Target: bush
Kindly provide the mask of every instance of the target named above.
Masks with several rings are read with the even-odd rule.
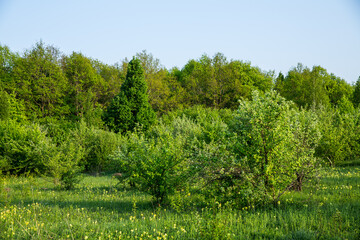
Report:
[[[323,108],[316,111],[321,124],[321,133],[322,137],[316,150],[316,155],[332,166],[341,164],[345,162],[351,161],[360,157],[360,113],[359,109],[351,112],[340,112],[339,109]]]
[[[53,147],[50,139],[46,137],[46,133],[42,127],[38,124],[22,125],[14,121],[0,121],[0,161],[2,165],[2,171],[13,173],[13,174],[30,173],[42,174],[46,172],[46,164],[51,157],[51,150]]]
[[[320,165],[320,161],[315,157],[315,150],[318,145],[321,138],[320,125],[316,114],[312,110],[307,111],[303,109],[301,111],[293,110],[290,112],[291,130],[293,137],[293,141],[291,141],[290,150],[294,152],[292,162],[294,162],[294,168],[296,176],[291,185],[291,189],[301,191],[302,189],[303,181],[307,178],[311,177],[313,172],[314,172],[318,169]]]
[[[195,106],[190,108],[176,111],[170,112],[162,117],[162,122],[167,125],[171,125],[174,121],[179,121],[179,119],[188,119],[185,121],[192,121],[200,130],[200,131],[197,137],[200,141],[204,141],[209,144],[212,141],[216,141],[222,138],[226,135],[227,131],[227,125],[231,120],[233,118],[233,114],[231,110],[225,109],[218,110],[218,109],[205,108],[201,106]]]
[[[99,173],[105,170],[111,169],[111,166],[109,164],[109,156],[114,153],[114,151],[118,149],[121,142],[121,135],[106,131],[98,129],[90,129],[87,136],[86,143],[86,164],[85,166],[87,171]]]
[[[46,164],[48,174],[53,177],[55,185],[67,190],[74,188],[75,184],[79,182],[79,174],[82,169],[79,165],[79,163],[83,156],[84,152],[82,146],[76,143],[73,138],[68,140],[64,142],[59,146],[57,148],[54,144],[53,147],[51,157]]]
[[[78,144],[84,149],[84,153],[82,159],[80,163],[86,171],[98,174],[103,171],[106,170],[112,171],[112,168],[109,164],[109,156],[117,149],[121,143],[122,139],[121,135],[111,132],[95,128],[96,127],[90,127],[82,120],[75,131],[73,131],[73,136]]]
[[[184,186],[193,175],[194,167],[189,160],[185,145],[187,140],[181,135],[174,135],[165,128],[157,128],[157,135],[147,139],[143,134],[138,134],[134,133],[129,136],[126,142],[122,145],[120,150],[114,155],[113,160],[119,168],[115,170],[122,172],[124,181],[139,190],[147,193],[153,196],[157,204],[164,204],[168,203],[168,197],[176,191]]]
[[[234,198],[238,204],[254,204],[259,201],[263,202],[270,201],[276,202],[283,193],[293,187],[297,182],[299,175],[307,174],[313,170],[315,160],[313,155],[319,134],[313,134],[317,131],[312,116],[308,115],[304,112],[297,112],[295,109],[291,110],[292,103],[279,96],[276,92],[272,91],[262,95],[256,91],[252,95],[252,101],[241,101],[239,108],[231,128],[234,133],[232,143],[228,144],[232,149],[231,152],[235,155],[233,162],[229,162],[228,167],[219,169],[217,173],[219,175],[218,179],[228,179],[219,183],[224,189],[224,194]]]

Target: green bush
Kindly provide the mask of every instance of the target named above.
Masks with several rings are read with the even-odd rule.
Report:
[[[46,164],[51,157],[52,144],[50,139],[46,137],[46,133],[42,127],[38,124],[22,125],[14,121],[0,121],[0,155],[3,171],[19,174],[24,173],[34,173],[41,174],[46,172]]]
[[[81,121],[76,129],[72,133],[75,140],[84,150],[84,154],[80,163],[86,171],[98,174],[105,170],[112,171],[112,167],[109,162],[109,157],[119,146],[121,144],[122,138],[120,134],[118,134],[93,127],[86,124],[85,121]]]
[[[121,142],[121,135],[106,131],[98,129],[90,129],[90,130],[87,136],[86,143],[86,164],[85,166],[88,171],[99,173],[105,170],[111,170],[111,166],[109,164],[109,157],[114,151],[118,149]]]
[[[226,168],[220,168],[217,173],[220,179],[224,178],[228,180],[217,183],[224,189],[223,193],[231,196],[240,204],[256,204],[259,200],[262,202],[271,201],[276,202],[282,194],[295,185],[299,176],[300,175],[311,172],[314,168],[314,163],[316,160],[313,156],[314,149],[316,145],[319,134],[315,136],[316,128],[314,124],[314,119],[303,112],[296,112],[296,110],[291,110],[292,103],[279,96],[275,91],[269,92],[262,95],[256,91],[252,94],[252,101],[245,100],[240,102],[240,105],[231,128],[234,133],[233,139],[233,143],[231,152],[235,155],[233,162]]]
[[[54,180],[55,185],[67,190],[74,188],[75,184],[79,182],[79,174],[82,169],[79,165],[79,163],[83,156],[84,152],[82,146],[76,143],[72,138],[58,146],[53,145],[51,157],[46,164],[47,172]]]
[[[318,145],[321,138],[320,126],[317,115],[311,110],[307,111],[303,109],[301,110],[297,110],[293,109],[290,113],[290,123],[292,135],[292,140],[289,145],[289,149],[293,152],[291,161],[295,163],[294,167],[296,178],[292,181],[291,189],[301,191],[303,183],[306,178],[310,178],[314,172],[319,169],[321,163],[318,158],[315,157],[315,150]]]
[[[143,135],[134,133],[129,136],[126,142],[122,145],[120,150],[113,156],[113,161],[117,162],[118,169],[123,175],[124,183],[128,182],[134,187],[139,190],[147,193],[153,196],[157,204],[163,204],[168,203],[168,197],[176,191],[184,186],[193,175],[194,166],[190,164],[185,147],[186,140],[181,135],[175,136],[170,132],[165,129],[158,130],[158,136],[151,138],[147,138]]]
[[[318,115],[321,127],[321,133],[322,137],[318,146],[316,149],[316,155],[324,160],[324,162],[333,166],[341,164],[344,162],[352,161],[360,157],[360,112],[358,108],[356,111],[342,112],[338,109],[322,108],[316,111],[317,115]]]
[[[194,106],[186,109],[170,112],[162,117],[162,122],[167,125],[171,125],[174,121],[179,121],[179,119],[189,119],[186,121],[192,121],[199,129],[200,133],[196,136],[200,141],[204,141],[207,143],[221,139],[226,135],[227,131],[227,126],[233,117],[233,111],[226,109],[221,109],[221,110],[202,107],[203,106]]]

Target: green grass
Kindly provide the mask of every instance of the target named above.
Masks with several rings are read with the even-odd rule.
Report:
[[[9,177],[3,178],[1,185],[0,204],[0,239],[360,239],[360,166],[339,168],[322,169],[320,182],[308,182],[302,192],[291,192],[284,195],[277,206],[272,206],[239,210],[229,209],[219,204],[200,205],[196,200],[198,196],[186,194],[177,198],[177,204],[189,202],[188,206],[179,211],[154,207],[149,196],[138,192],[119,190],[116,186],[117,181],[109,176],[95,177],[85,176],[75,190],[69,191],[57,190],[51,182],[43,178],[21,178]]]

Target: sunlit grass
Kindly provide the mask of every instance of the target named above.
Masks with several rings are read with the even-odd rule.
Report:
[[[229,209],[219,204],[207,204],[200,205],[194,200],[198,196],[186,195],[186,199],[191,202],[188,208],[171,209],[157,208],[153,205],[150,196],[137,192],[121,190],[116,187],[117,181],[109,176],[94,177],[85,176],[77,188],[71,191],[62,191],[55,188],[51,181],[43,178],[6,177],[2,179],[0,210],[0,239],[7,239],[360,239],[360,167],[344,167],[346,168],[323,169],[321,173],[321,179],[308,182],[302,192],[291,192],[284,195],[276,206],[258,207],[251,207],[241,210]]]

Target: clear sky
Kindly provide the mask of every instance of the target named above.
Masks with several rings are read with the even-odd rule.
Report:
[[[113,64],[144,50],[158,58],[163,66],[169,69],[175,66],[181,68],[191,59],[198,59],[204,53],[212,57],[216,52],[221,52],[229,59],[248,61],[264,70],[273,70],[285,73],[300,62],[309,67],[319,65],[350,83],[354,83],[360,75],[360,0],[209,0],[79,0],[0,0],[0,44],[8,46],[14,52],[22,52],[41,40],[47,44],[57,47],[66,54],[76,51],[109,64]]]

